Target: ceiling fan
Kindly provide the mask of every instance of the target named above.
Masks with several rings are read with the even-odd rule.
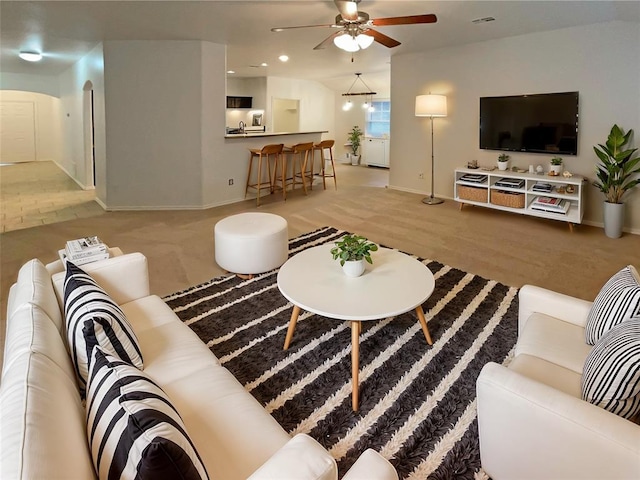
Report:
[[[375,41],[389,48],[396,47],[402,43],[372,28],[385,26],[433,23],[437,22],[436,15],[430,14],[372,19],[366,12],[358,11],[359,0],[333,0],[340,13],[336,16],[334,24],[308,25],[272,28],[271,31],[276,32],[292,29],[323,27],[339,29],[313,48],[314,50],[323,49],[332,42],[341,49],[351,52],[366,48]]]

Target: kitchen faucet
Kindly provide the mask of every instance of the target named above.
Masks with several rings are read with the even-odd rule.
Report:
[[[245,123],[242,121],[240,121],[239,124],[239,128],[241,131],[241,133],[244,133],[245,127]]]

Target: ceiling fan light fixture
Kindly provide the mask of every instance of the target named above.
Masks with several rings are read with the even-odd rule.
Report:
[[[29,51],[23,51],[19,52],[19,57],[25,61],[34,62],[40,61],[42,58],[42,54],[37,52]]]
[[[356,39],[346,32],[343,33],[335,37],[333,41],[336,46],[341,49],[348,52],[357,52],[360,48]]]
[[[367,48],[373,43],[374,39],[372,36],[367,35],[363,33],[359,33],[355,39],[358,45],[361,49],[365,49]]]

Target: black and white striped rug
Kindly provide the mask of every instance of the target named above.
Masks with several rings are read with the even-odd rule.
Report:
[[[360,410],[355,414],[351,407],[351,337],[348,322],[333,320],[305,312],[301,313],[291,347],[285,352],[282,347],[293,306],[280,294],[276,283],[277,269],[246,281],[234,276],[223,276],[164,298],[182,320],[193,329],[219,359],[289,433],[309,433],[337,459],[341,477],[364,450],[371,447],[390,460],[402,479],[455,479],[481,477],[476,415],[475,383],[482,366],[489,361],[506,362],[517,337],[517,289],[473,275],[428,259],[421,259],[435,275],[435,290],[423,307],[434,344],[428,347],[414,312],[374,322],[364,322],[360,343]],[[312,246],[335,241],[347,232],[326,227],[290,240],[290,255]],[[313,288],[313,271],[301,280]]]

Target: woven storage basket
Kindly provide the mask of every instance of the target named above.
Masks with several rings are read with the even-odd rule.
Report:
[[[524,208],[525,204],[525,195],[522,193],[506,193],[501,191],[495,190],[491,190],[490,195],[490,202],[493,204],[513,208]]]
[[[472,187],[463,185],[458,185],[457,188],[458,198],[462,200],[467,200],[487,203],[487,189],[485,188]]]

